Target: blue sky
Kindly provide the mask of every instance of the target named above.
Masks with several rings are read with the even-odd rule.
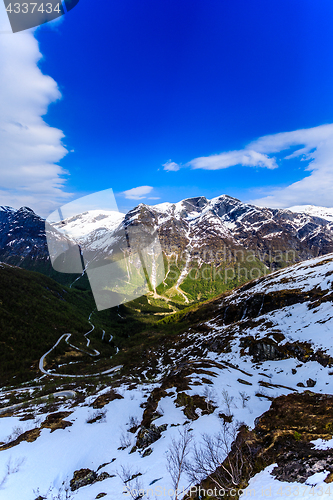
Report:
[[[25,54],[36,74],[26,98],[32,109],[30,118],[15,111],[15,89],[8,78],[5,91],[11,94],[13,118],[8,104],[6,123],[18,123],[29,128],[38,119],[44,123],[41,129],[43,148],[49,140],[46,158],[39,157],[26,167],[26,152],[17,161],[8,182],[11,154],[6,155],[6,172],[0,185],[0,204],[28,204],[45,215],[66,200],[112,187],[120,209],[125,210],[141,201],[152,204],[201,195],[210,198],[224,193],[263,205],[284,207],[307,203],[332,206],[333,172],[333,125],[333,5],[331,0],[270,0],[215,0],[107,1],[95,2],[80,0],[79,4],[59,21],[33,31],[0,36],[0,51],[14,51],[6,67],[15,68],[16,82],[31,74],[19,54],[20,49],[26,51],[27,39],[31,45],[31,54]],[[12,146],[20,147],[22,137],[14,136]],[[34,136],[36,147],[41,152],[37,129]],[[39,93],[43,95],[43,102],[33,107]],[[0,89],[6,86],[3,78]]]

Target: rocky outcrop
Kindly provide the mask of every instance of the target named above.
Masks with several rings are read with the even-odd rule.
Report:
[[[88,468],[85,468],[75,471],[73,477],[70,482],[70,487],[72,491],[74,491],[82,487],[113,477],[109,473],[105,472],[98,475],[96,472]]]
[[[185,393],[186,392],[177,393],[177,397],[175,402],[176,406],[181,406],[186,417],[192,420],[196,420],[202,415],[207,415],[214,412],[216,408],[210,400],[199,395],[195,395],[191,396]]]
[[[95,409],[100,409],[110,402],[116,399],[123,399],[123,396],[122,396],[112,389],[111,390],[97,397],[97,398],[89,405]]]
[[[93,471],[87,468],[85,470],[84,468],[79,470],[75,471],[73,477],[70,482],[70,487],[72,491],[74,491],[80,488],[89,484],[91,484],[96,481],[97,476],[96,472]]]
[[[311,441],[321,438],[325,440],[332,438],[333,430],[333,396],[317,394],[308,391],[301,394],[291,394],[276,398],[267,412],[260,417],[254,430],[254,436],[261,449],[256,455],[269,463],[277,462],[277,466],[273,469],[272,474],[281,481],[304,483],[313,473],[326,471],[333,474],[333,458],[331,449],[323,450],[317,450]]]
[[[58,429],[66,429],[64,428],[74,425],[70,422],[63,419],[67,417],[68,416],[73,412],[57,412],[49,415],[48,416],[44,422],[42,423],[41,428],[47,428],[51,429],[51,433],[52,432]]]
[[[24,441],[31,442],[35,441],[40,435],[41,430],[38,428],[34,428],[19,435],[16,439],[12,440],[9,442],[0,446],[0,451],[6,450],[15,446],[19,444]]]
[[[155,426],[155,424],[150,424],[149,428],[141,427],[139,431],[137,436],[135,449],[144,449],[148,447],[159,439],[164,431],[167,429],[167,423],[159,426]],[[136,451],[132,449],[131,452]]]

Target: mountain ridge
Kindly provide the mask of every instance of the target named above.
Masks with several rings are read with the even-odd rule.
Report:
[[[57,237],[69,237],[90,255],[89,261],[110,254],[113,248],[114,237],[140,225],[158,234],[165,261],[166,276],[162,284],[153,291],[156,296],[185,303],[206,299],[256,277],[297,262],[333,252],[333,221],[311,214],[294,212],[287,209],[260,208],[227,195],[222,195],[209,200],[203,196],[185,199],[179,202],[148,205],[141,203],[126,214],[110,211],[87,211],[67,219],[55,226]],[[16,210],[4,206],[0,212],[0,260],[12,264],[42,272],[66,284],[73,283],[78,276],[58,273],[52,269],[45,237],[44,220],[28,208]],[[87,287],[83,277],[76,282]]]

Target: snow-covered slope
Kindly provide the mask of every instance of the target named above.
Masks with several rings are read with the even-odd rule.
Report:
[[[106,231],[113,231],[120,223],[124,218],[125,214],[115,211],[107,211],[91,210],[64,220],[65,224],[61,223],[54,226],[58,228],[63,228],[68,235],[78,239],[80,243],[84,243],[85,239],[91,233],[95,231],[105,230]]]
[[[83,249],[97,251],[104,251],[110,245],[114,235],[114,233],[124,219],[125,214],[115,211],[107,211],[91,210],[69,218],[59,223],[53,225],[53,227],[70,239],[79,244]]]
[[[305,213],[311,216],[315,217],[319,217],[327,220],[333,222],[333,208],[322,207],[311,205],[301,205],[297,206],[293,206],[288,209],[289,210],[296,213]]]
[[[271,274],[235,291],[224,301],[223,308],[225,312],[224,322],[234,324],[235,320],[239,320],[239,324],[232,327],[243,335],[251,334],[254,339],[267,338],[277,332],[285,338],[279,341],[280,347],[290,342],[300,341],[310,343],[316,351],[320,349],[333,357],[333,338],[331,333],[333,329],[333,254],[310,260]],[[220,318],[216,324],[220,328],[226,328]],[[250,321],[250,327],[244,328],[244,325]]]
[[[99,386],[95,395],[88,395],[83,385],[79,390],[82,397],[76,401],[62,402],[56,410],[72,412],[64,419],[72,425],[54,430],[43,426],[39,437],[32,442],[23,442],[5,450],[0,443],[0,498],[4,500],[34,500],[38,494],[52,499],[51,492],[67,499],[59,490],[64,482],[68,482],[76,471],[83,468],[108,473],[104,479],[78,489],[73,497],[79,500],[90,500],[105,492],[105,498],[120,500],[124,488],[124,473],[129,478],[138,474],[137,479],[149,498],[173,487],[167,467],[167,459],[172,441],[180,438],[180,431],[189,420],[193,442],[201,444],[204,432],[213,437],[223,426],[222,413],[253,428],[256,418],[268,410],[272,399],[281,395],[304,391],[310,386],[313,393],[323,394],[331,392],[333,344],[332,336],[333,324],[333,253],[294,266],[259,279],[186,315],[191,324],[189,330],[148,348],[144,356],[138,357],[137,365],[130,374],[120,375],[116,383],[110,378],[105,388]],[[11,434],[17,435],[29,429],[40,427],[50,411],[45,406],[45,414],[40,403],[17,411],[14,415],[0,418],[0,442],[12,441]],[[91,406],[98,396],[108,393],[112,384],[121,397],[106,403],[99,419],[89,423],[99,414]],[[269,468],[254,478],[250,485],[269,487],[274,480]],[[316,477],[309,476],[307,483],[322,485],[328,473],[319,463]],[[180,490],[188,488],[189,480],[183,473],[179,485]],[[142,435],[156,436],[143,446]],[[125,484],[135,489],[135,477]],[[31,420],[21,420],[27,414],[33,415]],[[188,458],[193,459],[193,447]]]

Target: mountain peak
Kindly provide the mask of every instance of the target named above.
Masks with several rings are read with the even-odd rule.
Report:
[[[229,195],[225,194],[223,194],[211,199],[210,201],[213,203],[217,202],[215,201],[227,200],[239,203],[244,203],[240,200],[238,199]]]
[[[24,206],[17,210],[18,213],[21,213],[28,212],[28,213],[36,215],[34,211],[30,208],[26,206]]]

